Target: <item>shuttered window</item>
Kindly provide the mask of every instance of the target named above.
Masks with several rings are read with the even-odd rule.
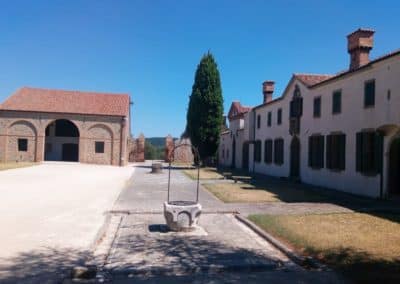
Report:
[[[272,122],[272,112],[268,112],[267,119],[267,123],[268,127],[270,127]]]
[[[341,90],[336,90],[338,91],[333,92],[332,99],[332,113],[335,114],[341,113]]]
[[[262,148],[261,150],[262,145],[260,140],[256,140],[258,141],[255,141],[254,154],[254,158],[255,162],[261,162],[261,154]]]
[[[328,169],[337,170],[345,170],[346,148],[346,135],[344,134],[333,134],[327,136],[326,147],[326,166]]]
[[[320,117],[321,117],[321,97],[316,97],[318,98],[314,98],[313,109],[313,117],[317,118]]]
[[[266,140],[265,139],[264,145],[265,143],[264,150],[264,162],[268,164],[271,163],[272,163],[272,157],[273,145],[273,141],[270,139]]]
[[[309,137],[309,153],[308,151],[309,156],[308,163],[309,167],[317,169],[325,167],[324,166],[324,136],[320,135],[314,135]]]
[[[382,169],[383,151],[383,137],[380,133],[376,132],[360,132],[356,134],[356,171],[365,174],[370,175],[374,175],[380,173]]]
[[[280,165],[284,163],[284,140],[281,138],[279,138],[274,140],[274,163],[278,165]]]
[[[261,126],[261,119],[260,115],[257,115],[257,128],[259,129]]]
[[[375,80],[371,80],[366,82],[365,81],[364,90],[364,106],[366,107],[370,107],[374,106],[375,102]]]
[[[277,114],[277,123],[279,126],[282,122],[282,109],[280,109],[282,108],[278,109]]]
[[[302,116],[303,102],[303,101],[302,97],[295,97],[290,103],[290,116],[291,118],[298,117]]]

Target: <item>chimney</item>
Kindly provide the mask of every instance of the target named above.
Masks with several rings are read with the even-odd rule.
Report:
[[[271,101],[272,101],[272,95],[274,91],[274,86],[275,82],[273,81],[267,81],[263,82],[263,94],[264,100],[263,98],[263,103],[267,103]]]
[[[362,29],[360,28],[347,36],[348,42],[348,52],[350,55],[350,70],[356,69],[364,65],[369,63],[369,53],[373,46],[373,37],[374,31],[369,29]]]

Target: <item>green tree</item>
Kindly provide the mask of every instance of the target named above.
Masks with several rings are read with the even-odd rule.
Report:
[[[201,160],[204,162],[210,158],[215,157],[219,144],[219,138],[223,121],[223,100],[220,79],[220,75],[214,58],[209,51],[202,58],[197,68],[188,107],[187,116],[187,123],[185,132],[189,137],[193,145],[198,148]]]

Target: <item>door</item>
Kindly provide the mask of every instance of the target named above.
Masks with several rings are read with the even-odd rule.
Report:
[[[399,176],[400,170],[400,138],[396,138],[391,144],[389,155],[389,194],[392,195],[400,195],[400,174]]]
[[[243,144],[242,159],[242,169],[248,171],[249,167],[249,143],[247,142]]]
[[[235,138],[233,138],[232,147],[232,162],[231,166],[232,168],[236,168],[236,143]]]
[[[300,143],[299,138],[296,136],[292,138],[292,139],[290,147],[290,177],[293,178],[298,179],[300,176]]]
[[[66,143],[62,145],[62,160],[65,161],[78,161],[78,152],[79,154],[78,146],[79,148],[78,144],[70,143]]]

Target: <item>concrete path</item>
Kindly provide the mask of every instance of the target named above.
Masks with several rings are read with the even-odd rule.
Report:
[[[104,212],[110,210],[121,191],[134,171],[134,167],[125,167],[101,166],[72,163],[46,163],[37,166],[0,172],[0,227],[2,231],[0,235],[0,282],[18,282],[26,278],[33,277],[32,283],[42,282],[40,275],[35,278],[35,274],[48,273],[54,273],[65,267],[69,269],[75,261],[86,257],[105,219]]]
[[[253,283],[263,283],[267,280],[272,283],[284,282],[291,283],[342,283],[335,273],[328,271],[308,271],[295,264],[273,246],[236,219],[233,214],[223,213],[218,213],[228,208],[208,192],[200,187],[199,198],[205,212],[200,219],[200,229],[190,233],[180,233],[170,232],[166,230],[164,217],[162,213],[163,203],[167,197],[167,171],[161,174],[150,174],[149,164],[137,165],[131,184],[121,194],[113,209],[112,215],[120,220],[109,253],[104,262],[103,270],[104,280],[117,283],[242,283],[247,280]],[[180,170],[173,170],[171,174],[171,200],[194,199],[195,195],[196,182],[188,178]]]

